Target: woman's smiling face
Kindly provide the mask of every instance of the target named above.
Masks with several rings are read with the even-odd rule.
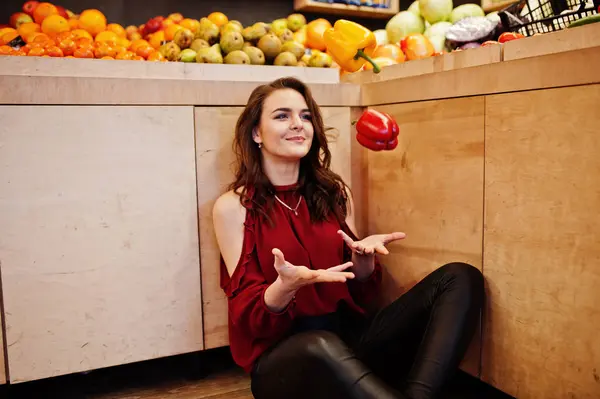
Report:
[[[292,89],[281,89],[272,93],[265,99],[259,125],[255,128],[253,138],[256,143],[262,144],[262,151],[274,157],[289,160],[301,160],[309,151],[313,142],[314,129],[310,111],[302,94]]]

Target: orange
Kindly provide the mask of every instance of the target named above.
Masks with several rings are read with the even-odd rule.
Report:
[[[161,22],[161,26],[163,30],[168,28],[168,27],[173,25],[177,23],[176,22],[170,19],[165,19]]]
[[[77,19],[71,18],[68,21],[69,25],[71,30],[74,30],[79,28],[79,21]]]
[[[12,32],[16,32],[18,31],[14,28],[10,27],[6,27],[4,28],[0,28],[0,38],[6,33]]]
[[[166,36],[164,31],[158,31],[151,35],[150,39],[149,40],[149,44],[156,49],[158,49],[163,43],[166,39],[165,36]]]
[[[132,60],[135,55],[133,52],[129,51],[125,51],[116,55],[115,59],[120,60]]]
[[[149,46],[138,46],[135,51],[136,55],[139,56],[144,57],[142,58],[146,59],[150,56],[149,55],[156,51],[154,48],[148,45]]]
[[[138,27],[134,25],[130,25],[126,27],[125,30],[128,38],[134,33],[138,32]]]
[[[394,44],[384,44],[386,45],[381,45],[376,48],[371,58],[381,57],[388,58],[398,63],[404,62],[406,58],[404,54],[398,45]]]
[[[24,38],[29,34],[42,31],[40,25],[34,22],[29,22],[31,23],[25,23],[21,24],[17,30],[17,31],[22,38]]]
[[[149,42],[143,39],[140,39],[132,41],[129,47],[130,50],[135,52],[137,48],[137,47],[144,46],[148,46],[150,45]]]
[[[156,51],[155,51],[150,54],[149,55],[147,58],[148,61],[166,61],[166,60],[163,55],[160,52]]]
[[[13,49],[13,48],[7,45],[4,45],[0,46],[0,55],[9,55],[12,53]]]
[[[119,37],[117,34],[111,31],[105,31],[98,33],[95,37],[95,41],[98,42],[102,42],[116,44]]]
[[[91,42],[93,39],[93,38],[90,33],[82,29],[76,29],[71,32],[74,39],[85,38],[89,39]]]
[[[65,31],[67,32],[62,32],[54,36],[54,40],[57,44],[57,45],[62,41],[66,39],[72,39],[73,36],[71,32],[69,31]]]
[[[137,56],[137,55],[133,57],[132,60],[137,60],[142,61],[146,60],[143,57],[139,56]]]
[[[106,60],[114,60],[114,58],[110,56],[103,56],[105,57],[101,57],[101,59]]]
[[[87,31],[93,36],[95,36],[101,32],[105,31],[107,26],[107,21],[105,15],[97,9],[89,9],[82,12],[79,18],[79,27]]]
[[[14,50],[8,55],[17,56],[26,56],[27,54],[26,52],[20,49],[18,50]]]
[[[323,18],[319,18],[310,22],[307,26],[307,33],[306,46],[312,49],[317,49],[323,51],[327,48],[323,37],[325,30],[326,30],[332,27],[329,21]]]
[[[68,55],[70,56],[66,56],[63,58],[76,58],[72,55]]]
[[[93,48],[93,44],[94,44],[92,40],[88,38],[83,37],[81,38],[76,38],[75,41],[77,47],[80,48]]]
[[[46,50],[46,54],[52,57],[63,57],[64,55],[61,49],[57,46],[49,46]]]
[[[179,23],[180,27],[181,26],[188,29],[194,33],[196,32],[200,25],[199,21],[194,19],[186,18]]]
[[[19,35],[16,31],[10,31],[6,33],[0,38],[0,45],[4,45],[7,44],[16,38],[20,36]]]
[[[44,48],[38,47],[37,48],[33,48],[29,51],[27,55],[30,56],[41,56],[45,55],[46,50]]]
[[[123,38],[127,38],[127,33],[123,27],[119,24],[113,23],[111,23],[107,25],[106,30],[109,31],[116,33],[119,37]]]
[[[66,56],[73,55],[73,54],[77,48],[77,46],[74,40],[72,39],[63,39],[58,45],[58,47],[62,50],[64,55]]]
[[[59,13],[57,7],[52,4],[47,2],[43,2],[38,5],[35,9],[33,14],[33,18],[35,22],[41,25],[45,18],[51,15],[58,15]]]
[[[79,48],[77,49],[76,49],[73,55],[76,58],[94,58],[94,51],[90,48]]]
[[[70,31],[70,27],[68,21],[63,17],[59,15],[50,15],[44,19],[41,26],[42,32],[48,34],[46,35],[52,36],[58,34],[62,32]]]
[[[116,43],[116,44],[123,47],[128,48],[130,48],[129,47],[131,43],[128,39],[123,38],[119,37]]]
[[[181,22],[184,18],[182,14],[180,13],[172,13],[166,18],[172,20],[176,23],[177,23]]]
[[[36,33],[34,37],[32,34],[32,43],[44,43],[50,41],[52,41],[49,36],[43,33]]]
[[[128,51],[126,50],[128,49],[122,46],[117,45],[112,47],[116,55],[117,54]]]
[[[224,25],[229,21],[227,16],[221,12],[212,12],[207,18],[218,26],[220,27]]]
[[[175,33],[179,30],[183,27],[177,24],[173,24],[166,28],[164,32],[165,40],[167,41],[171,41],[174,39]]]
[[[134,32],[130,35],[128,35],[128,39],[131,41],[138,40],[138,39],[142,39],[142,37],[141,33],[138,32]]]
[[[102,58],[107,56],[112,57],[114,57],[117,53],[114,49],[114,48],[106,44],[102,43],[94,50],[94,54],[96,58]]]

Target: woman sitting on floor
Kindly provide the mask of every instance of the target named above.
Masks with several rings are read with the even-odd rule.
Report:
[[[214,228],[222,257],[221,282],[228,299],[230,348],[235,362],[251,374],[253,393],[256,399],[325,398],[397,398],[416,399],[436,397],[451,374],[456,371],[477,326],[483,299],[483,277],[477,269],[464,263],[451,263],[440,267],[395,301],[372,316],[364,308],[378,294],[382,275],[378,256],[388,254],[387,244],[405,237],[404,233],[394,232],[357,238],[350,190],[338,175],[330,170],[331,156],[320,111],[307,86],[293,78],[283,78],[255,89],[236,125],[234,146],[237,157],[237,173],[229,191],[217,199],[213,210]]]

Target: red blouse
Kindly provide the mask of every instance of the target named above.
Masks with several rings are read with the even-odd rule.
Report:
[[[339,302],[346,302],[349,308],[364,314],[361,303],[367,303],[377,291],[381,281],[381,267],[376,258],[375,270],[366,281],[350,280],[346,283],[318,283],[302,287],[297,293],[294,300],[281,312],[275,313],[268,309],[264,301],[264,291],[279,277],[274,267],[274,257],[271,251],[275,247],[281,250],[286,260],[295,265],[304,265],[313,269],[325,269],[351,260],[351,252],[337,232],[340,228],[354,239],[357,239],[345,223],[341,227],[334,216],[329,221],[315,224],[311,222],[306,202],[302,200],[297,211],[298,216],[275,200],[269,215],[275,223],[273,227],[252,212],[246,213],[243,245],[241,255],[234,273],[230,276],[221,257],[221,286],[228,298],[228,316],[230,348],[234,361],[249,373],[255,361],[262,353],[288,333],[296,317],[322,315],[336,311]],[[276,187],[277,196],[293,209],[298,202],[300,194],[296,192],[297,184]]]

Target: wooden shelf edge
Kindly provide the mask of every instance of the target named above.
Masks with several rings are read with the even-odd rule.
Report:
[[[600,46],[584,49],[533,57],[493,63],[477,66],[376,82],[361,84],[362,99],[361,104],[366,106],[434,100],[459,97],[500,94],[514,92],[593,84],[600,84],[600,78],[597,72],[600,67]],[[565,74],[566,69],[571,73]]]
[[[399,0],[393,0],[390,9],[378,9],[370,7],[354,6],[334,3],[334,4],[321,3],[309,0],[294,0],[294,10],[303,12],[322,13],[347,16],[353,16],[365,18],[382,19],[386,19],[390,18],[399,12]]]

